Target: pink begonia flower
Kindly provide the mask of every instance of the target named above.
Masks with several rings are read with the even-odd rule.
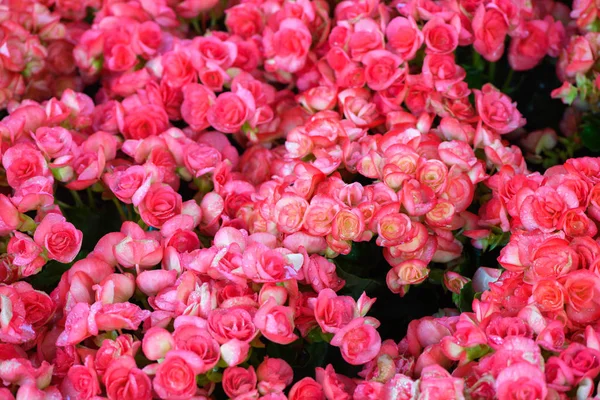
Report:
[[[127,268],[144,268],[151,267],[159,263],[163,255],[163,250],[159,240],[154,236],[140,228],[137,224],[127,221],[122,225],[121,232],[126,236],[114,245],[114,255],[119,264]]]
[[[378,320],[369,317],[365,318],[356,318],[337,332],[331,340],[332,345],[340,347],[343,359],[353,365],[360,365],[372,360],[379,352],[381,345],[381,339],[376,329],[380,324]]]
[[[53,213],[47,215],[42,221],[37,228],[34,235],[34,239],[36,243],[47,251],[49,258],[64,263],[68,263],[74,260],[81,248],[83,236],[82,232],[78,230],[61,215]]]
[[[165,357],[168,351],[175,348],[175,341],[170,332],[163,328],[159,327],[154,327],[145,332],[142,344],[142,349],[146,357],[150,360],[158,360]]]
[[[254,320],[257,329],[268,339],[276,343],[283,344],[288,344],[296,340],[298,337],[294,332],[294,311],[289,307],[278,305],[272,297],[258,309],[255,315]]]
[[[117,359],[109,365],[103,378],[103,382],[106,387],[107,394],[110,399],[116,399],[122,396],[127,399],[131,399],[148,400],[152,398],[152,387],[150,377],[136,366],[135,360],[130,355],[124,355]]]
[[[283,392],[283,390],[293,382],[293,371],[289,364],[282,359],[265,357],[264,361],[259,365],[256,371],[258,382],[258,389],[261,394],[265,395],[271,393]]]
[[[251,366],[247,369],[240,367],[230,367],[226,368],[223,374],[223,389],[230,398],[236,398],[243,395],[248,395],[254,391],[256,391],[257,377],[254,368]]]
[[[539,368],[528,363],[517,363],[509,366],[500,372],[496,380],[496,388],[498,399],[509,399],[524,395],[533,396],[536,398],[545,398],[547,394],[547,387],[543,373]]]

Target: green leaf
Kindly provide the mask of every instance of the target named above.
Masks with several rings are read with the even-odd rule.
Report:
[[[460,65],[466,70],[466,76],[465,80],[468,84],[470,88],[476,88],[478,89],[482,87],[486,80],[485,74],[483,73],[483,69],[479,66],[475,66],[467,64]]]
[[[324,367],[326,364],[326,360],[330,347],[327,342],[320,342],[308,343],[300,338],[289,345],[280,345],[269,341],[266,346],[266,353],[269,357],[280,358],[286,361],[294,370],[295,379],[300,379],[306,376],[314,376],[314,369],[317,367]]]
[[[101,237],[110,232],[119,232],[121,225],[121,220],[113,204],[108,202],[103,202],[100,209],[94,210],[87,207],[75,207],[63,210],[63,213],[69,222],[73,224],[78,229],[82,231],[83,237],[82,250],[91,252]]]
[[[49,293],[57,287],[63,273],[65,272],[71,267],[72,263],[68,264],[63,264],[53,260],[51,260],[43,266],[42,270],[37,274],[27,278],[26,281],[32,285],[34,289]]]
[[[580,135],[584,146],[588,149],[592,151],[596,152],[600,151],[600,114],[588,114],[583,117],[583,120],[580,126]]]
[[[482,344],[481,345],[477,345],[466,349],[467,356],[468,360],[475,360],[480,358],[484,356],[489,353],[491,349],[488,345]]]
[[[337,266],[337,272],[338,276],[346,281],[344,288],[340,291],[343,293],[351,296],[355,299],[359,298],[364,291],[368,294],[377,289],[382,284],[374,279],[368,278],[363,278],[345,271],[344,269],[344,265],[338,262],[334,262]]]
[[[495,249],[500,246],[500,247],[504,247],[508,242],[510,238],[510,233],[508,232],[503,232],[499,234],[492,233],[492,239],[489,243],[489,247],[485,250],[490,251],[491,251]]]
[[[212,368],[214,369],[207,371],[206,376],[210,382],[219,383],[223,380],[222,379],[223,374],[216,368]]]
[[[429,281],[435,284],[442,284],[445,271],[441,269],[437,268],[431,268],[428,277]]]
[[[474,298],[476,294],[473,289],[472,282],[468,282],[468,283],[464,285],[460,293],[460,294],[453,293],[452,298],[455,304],[461,312],[472,312],[472,303]]]
[[[351,263],[355,264],[363,272],[376,266],[382,258],[381,248],[377,246],[374,240],[367,242],[357,242],[353,243],[350,253],[346,255],[340,255],[335,259],[346,264]]]
[[[379,287],[385,284],[385,275],[390,268],[383,258],[381,249],[373,240],[370,242],[361,242],[353,243],[352,248],[350,253],[346,255],[341,255],[331,260],[337,267],[337,272],[338,276],[347,282],[340,294],[349,295],[356,299],[364,292],[371,295]]]
[[[323,332],[322,332],[320,327],[317,326],[308,332],[308,335],[304,338],[310,343],[315,343],[322,342],[323,340]]]
[[[102,236],[110,232],[119,232],[121,225],[121,220],[112,203],[108,202],[101,202],[98,209],[92,209],[86,206],[80,207],[63,206],[61,209],[65,218],[83,233],[82,246],[80,251],[73,262],[64,264],[51,260],[45,265],[39,273],[26,279],[35,289],[50,293],[58,284],[63,273],[67,271],[75,262],[84,258],[92,251]],[[64,196],[65,200],[70,197],[69,192],[61,188],[57,190],[58,196]]]

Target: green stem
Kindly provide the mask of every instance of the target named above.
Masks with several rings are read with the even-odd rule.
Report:
[[[70,190],[71,194],[75,201],[76,205],[76,206],[81,208],[84,207],[84,204],[78,192],[74,190]]]
[[[513,77],[514,71],[513,69],[509,69],[509,72],[507,76],[501,89],[501,90],[503,93],[507,93],[507,91],[509,88]]]
[[[211,11],[210,14],[210,29],[214,29],[218,23],[219,17],[214,11]]]
[[[137,289],[134,294],[134,299],[138,300],[139,302],[143,304],[145,308],[150,308],[150,306],[148,302],[147,296],[146,296],[138,289]]]
[[[62,208],[68,209],[72,208],[72,206],[59,200],[57,200],[55,199],[56,204],[60,206]]]
[[[198,17],[193,19],[192,18],[191,23],[193,28],[195,32],[199,34],[201,33],[201,29],[199,23],[199,19]]]
[[[473,50],[472,57],[472,64],[475,69],[481,71],[483,71],[484,67],[484,63],[482,62],[482,58],[480,54],[478,52],[474,51]]]
[[[92,190],[88,187],[86,190],[88,197],[88,202],[91,208],[95,210],[96,208],[95,200],[94,199]]]
[[[495,62],[491,62],[490,64],[489,62],[489,80],[490,82],[494,82],[496,68],[496,64]]]
[[[118,199],[115,197],[114,196],[112,200],[116,207],[118,211],[122,222],[124,222],[128,220],[121,206],[122,206]]]

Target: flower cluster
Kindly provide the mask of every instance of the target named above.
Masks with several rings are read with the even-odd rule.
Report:
[[[87,25],[82,21],[85,16],[85,1],[80,2],[80,10],[76,10],[66,1],[49,2],[27,1],[0,1],[0,109],[19,102],[23,98],[41,100],[60,94],[67,89],[81,90],[83,86],[81,78],[76,73],[73,50],[81,34],[87,29]]]
[[[510,163],[522,171],[526,168],[519,149],[504,142],[500,136],[525,124],[511,99],[489,83],[479,90],[471,90],[465,81],[465,70],[456,64],[452,50],[437,50],[435,40],[443,40],[445,28],[436,28],[428,41],[412,17],[396,16],[384,30],[375,21],[385,21],[376,9],[357,15],[349,27],[348,4],[338,5],[328,42],[314,44],[307,32],[323,30],[322,21],[329,19],[326,5],[316,2],[297,7],[290,2],[268,12],[249,2],[227,9],[225,23],[230,33],[217,32],[185,40],[165,16],[174,14],[167,6],[149,10],[147,3],[134,22],[113,10],[100,13],[75,50],[80,70],[89,80],[100,74],[103,86],[97,96],[105,101],[94,108],[91,128],[126,139],[120,149],[136,162],[128,168],[88,154],[77,168],[100,178],[120,201],[133,205],[147,225],[159,229],[166,218],[178,213],[180,200],[176,194],[181,180],[192,181],[205,212],[200,227],[213,236],[224,218],[251,233],[272,232],[290,250],[331,256],[350,253],[352,242],[376,239],[393,268],[388,276],[388,287],[403,295],[409,286],[427,279],[429,261],[446,263],[461,255],[462,246],[455,233],[474,224],[477,217],[466,211],[472,202],[476,185],[487,177],[487,173]],[[285,135],[285,145],[269,149],[257,144],[240,156],[222,134],[205,129],[232,134],[240,144],[266,143]],[[414,32],[413,48],[408,53],[398,48],[394,38],[404,35],[406,20]],[[284,48],[277,41],[303,44],[302,53],[281,57],[266,50]],[[60,168],[61,175],[71,189],[82,189],[96,182],[86,178],[82,187],[69,173],[73,168]],[[289,91],[276,91],[274,83],[292,80],[300,91],[295,102]],[[168,198],[169,213],[156,218],[149,203]],[[373,48],[357,39],[369,36],[374,29],[381,41]],[[343,181],[358,174],[375,182],[365,185]],[[421,73],[408,63],[424,50]],[[479,161],[474,151],[483,150],[487,159]],[[188,125],[182,130],[171,126],[178,120]],[[467,99],[472,93],[476,99],[474,107]],[[107,173],[102,177],[102,161],[107,164]],[[369,136],[370,128],[382,134]],[[306,55],[313,46],[314,56]],[[267,17],[267,25],[258,24]]]
[[[598,158],[570,159],[565,165],[548,169],[544,175],[515,173],[511,167],[505,167],[487,181],[493,190],[492,197],[482,209],[480,223],[485,226],[503,229],[512,233],[509,243],[501,251],[498,261],[505,271],[483,268],[476,273],[473,282],[474,289],[482,293],[480,299],[473,302],[473,312],[426,318],[411,322],[407,336],[395,347],[390,344],[363,372],[370,385],[383,389],[402,381],[405,399],[417,394],[457,399],[467,395],[473,398],[548,398],[565,399],[575,395],[588,399],[596,393],[594,381],[600,372],[600,350],[597,324],[600,314],[597,291],[600,286],[600,272],[597,267],[599,250],[597,240],[598,206],[596,197],[600,187]],[[392,365],[392,372],[382,369],[381,365]],[[381,370],[387,371],[381,385]],[[423,384],[430,381],[436,382],[430,386]]]
[[[59,351],[40,354],[40,361],[51,363],[60,370],[68,371],[60,389],[75,398],[88,398],[101,392],[104,386],[109,399],[118,398],[118,394],[128,390],[128,398],[150,398],[153,392],[160,398],[190,398],[198,394],[197,379],[205,383],[201,392],[207,395],[214,389],[214,382],[222,380],[224,391],[233,398],[245,393],[252,398],[267,394],[280,395],[292,381],[292,370],[284,360],[267,357],[255,370],[246,364],[252,348],[265,347],[261,339],[286,346],[298,339],[295,328],[305,337],[315,329],[331,335],[331,344],[339,347],[345,360],[358,366],[373,359],[379,351],[381,340],[376,330],[379,321],[365,316],[374,301],[363,295],[357,302],[347,296],[338,296],[332,289],[323,289],[319,294],[300,291],[298,285],[317,263],[328,263],[325,259],[307,258],[275,246],[275,238],[264,235],[251,235],[232,227],[225,227],[218,231],[211,247],[198,250],[199,240],[192,230],[199,222],[200,215],[192,210],[170,219],[160,231],[146,232],[133,222],[125,222],[120,232],[110,233],[101,239],[92,253],[74,264],[51,294],[56,309],[53,330],[38,333],[40,341],[55,341]],[[124,330],[135,331],[143,326],[143,338],[115,333]],[[135,359],[141,346],[142,355],[150,362],[142,368]],[[3,380],[21,384],[22,377],[5,374]],[[22,318],[16,313],[11,320],[29,320],[28,310]],[[116,267],[132,272],[116,273]],[[140,302],[149,306],[149,310],[136,305]],[[151,269],[162,262],[164,269]],[[28,339],[20,335],[18,343]],[[81,361],[86,367],[75,368]]]
[[[244,208],[244,218],[250,232],[272,231],[282,235],[284,244],[293,250],[302,246],[310,252],[326,253],[329,257],[350,252],[353,242],[368,241],[376,237],[376,244],[384,248],[385,258],[393,268],[388,275],[388,285],[393,292],[404,294],[410,284],[419,283],[427,279],[429,262],[446,263],[460,256],[463,244],[454,236],[459,229],[472,229],[477,224],[477,216],[467,211],[473,200],[477,184],[487,178],[487,170],[514,163],[522,171],[526,170],[519,148],[505,146],[495,132],[481,122],[476,127],[448,116],[443,118],[438,127],[432,127],[433,115],[425,113],[418,119],[407,114],[397,115],[402,121],[390,122],[390,130],[379,136],[366,135],[364,129],[328,110],[315,113],[304,125],[294,128],[287,136],[284,159],[271,156],[272,172],[276,177],[263,183],[258,188],[252,204]],[[507,98],[490,85],[476,94],[483,113],[488,101],[497,105],[499,100],[512,107]],[[345,183],[344,178],[353,174],[374,180],[371,184]],[[475,149],[485,150],[488,163],[477,160]],[[261,180],[255,174],[263,171],[254,168],[250,181]]]
[[[567,333],[579,331],[596,321],[599,315],[594,292],[599,272],[596,267],[598,251],[597,239],[598,203],[600,163],[593,158],[570,159],[565,165],[551,168],[543,175],[535,174],[527,175],[513,174],[509,171],[502,171],[498,174],[492,204],[485,212],[498,209],[498,221],[507,221],[512,234],[510,241],[502,250],[498,260],[501,266],[506,269],[506,280],[518,283],[519,296],[513,296],[513,301],[522,296],[526,304],[513,304],[510,308],[517,309],[529,304],[536,306],[544,317],[563,321]],[[490,299],[500,307],[507,305],[499,298],[507,295],[500,290],[491,290]],[[495,218],[490,215],[486,220],[490,222]],[[513,285],[506,283],[502,287]]]
[[[505,60],[510,72],[534,69],[548,56],[558,57],[558,77],[566,83],[553,94],[581,107],[596,101],[599,92],[597,3],[577,1],[572,12],[559,2],[498,0],[443,2],[424,0],[391,1],[259,0],[234,2],[187,0],[0,0],[0,372],[0,399],[183,399],[346,400],[434,398],[559,398],[592,396],[600,367],[600,260],[597,225],[600,221],[600,162],[594,158],[572,159],[543,173],[530,173],[524,157],[540,157],[559,140],[551,128],[524,134],[526,121],[505,88],[493,81],[495,66]],[[397,301],[413,286],[429,281],[462,298],[467,287],[478,293],[469,312],[442,309],[437,316],[410,321],[407,336],[398,343],[385,337],[373,294],[341,267],[366,246],[382,256],[374,279]],[[469,248],[485,250],[502,243],[498,269],[480,267],[474,276],[465,276],[459,266]],[[581,111],[570,107],[562,120],[564,136],[575,136]],[[469,63],[488,65],[488,83],[468,79]],[[315,360],[314,347],[334,353],[342,364]],[[345,365],[360,366],[359,378],[351,377]],[[303,357],[314,364],[294,362]]]
[[[600,68],[597,63],[600,58],[600,41],[598,11],[600,7],[595,1],[578,1],[573,3],[573,9],[570,15],[575,21],[575,33],[569,37],[568,44],[561,50],[557,66],[557,75],[563,83],[561,87],[554,90],[552,96],[560,99],[567,104],[575,104],[584,109],[591,108],[597,112],[600,99]]]
[[[373,301],[364,295],[357,300],[334,293],[345,284],[336,274],[334,264],[316,252],[310,256],[302,245],[294,251],[282,245],[282,238],[268,232],[247,233],[242,218],[228,218],[246,204],[255,189],[237,170],[239,154],[222,133],[209,132],[192,139],[175,127],[142,140],[121,140],[116,134],[94,130],[103,107],[95,107],[89,97],[66,90],[61,99],[54,98],[45,103],[24,102],[2,121],[3,137],[14,143],[3,152],[2,164],[12,195],[2,195],[2,235],[6,235],[6,250],[2,264],[2,338],[9,363],[0,368],[4,384],[18,386],[17,398],[51,395],[57,391],[73,398],[89,398],[105,390],[110,399],[129,389],[129,397],[151,398],[153,393],[162,398],[187,398],[197,393],[196,379],[204,379],[207,394],[222,377],[226,393],[281,393],[291,382],[291,375],[276,379],[269,372],[285,361],[277,359],[265,359],[251,388],[242,385],[236,376],[255,372],[238,366],[247,362],[251,349],[265,347],[260,338],[286,346],[302,337],[319,332],[340,349],[343,357],[350,364],[362,365],[376,357],[381,341],[376,329],[380,322],[366,315]],[[136,212],[141,224],[125,221],[120,231],[102,236],[89,255],[73,264],[49,296],[19,280],[38,273],[48,261],[73,263],[82,246],[82,232],[66,221],[55,201],[55,182],[64,185],[81,202],[77,190],[102,191],[113,197],[124,219]],[[208,182],[216,188],[201,199],[184,201],[178,191],[180,179],[191,180],[200,187]],[[141,346],[144,359],[161,363],[137,367],[135,358]],[[212,238],[210,246],[202,246],[198,233]],[[144,330],[143,337],[118,332]],[[39,350],[34,356],[25,352],[33,347]],[[117,157],[118,150],[129,158]]]
[[[600,372],[600,351],[598,331],[589,325],[584,329],[570,335],[562,320],[543,317],[541,311],[533,303],[522,307],[517,313],[514,308],[497,307],[494,301],[483,300],[474,302],[474,312],[435,318],[425,318],[411,323],[407,337],[397,344],[392,341],[384,342],[379,356],[360,373],[367,379],[358,384],[356,392],[374,393],[377,398],[411,399],[416,398],[434,398],[457,399],[471,398],[486,399],[546,399],[591,398],[595,394],[594,381]],[[516,289],[509,276],[492,285],[491,292],[510,290]],[[511,299],[504,297],[504,303],[509,303]]]
[[[189,14],[163,3],[141,1],[107,6],[97,13],[92,27],[83,34],[74,51],[76,63],[87,83],[101,77],[102,87],[97,96],[103,100],[131,96],[141,89],[146,90],[148,99],[142,107],[128,107],[124,101],[124,125],[118,127],[124,135],[139,138],[159,133],[168,121],[184,120],[195,133],[211,127],[221,132],[235,134],[241,142],[265,142],[284,136],[294,126],[316,112],[339,108],[350,121],[361,128],[373,128],[383,124],[390,112],[401,111],[403,103],[416,117],[424,111],[454,118],[473,124],[479,119],[467,99],[471,92],[464,81],[466,71],[455,63],[456,47],[470,45],[487,60],[496,61],[503,55],[505,38],[512,37],[508,52],[511,67],[516,70],[532,69],[548,54],[556,57],[567,35],[560,19],[566,13],[561,4],[531,7],[517,5],[510,2],[445,6],[414,1],[407,5],[398,3],[393,10],[375,2],[347,2],[337,5],[331,18],[329,5],[322,1],[264,3],[244,2],[226,10],[224,22],[228,32],[216,31],[191,39],[186,36],[187,26],[182,26],[176,16],[189,18]],[[493,106],[494,102],[504,100],[491,96],[482,103],[484,121],[501,135],[523,125],[509,104]],[[300,91],[296,100],[289,90],[277,91],[273,84],[286,83]],[[137,127],[130,131],[127,119]]]

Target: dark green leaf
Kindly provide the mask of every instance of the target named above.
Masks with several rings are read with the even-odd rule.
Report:
[[[430,271],[428,278],[429,278],[429,281],[435,284],[441,284],[443,281],[444,274],[444,270],[437,268],[432,268]]]
[[[322,342],[308,343],[300,339],[289,345],[280,345],[269,341],[266,346],[266,353],[269,357],[280,358],[286,361],[294,370],[294,376],[297,381],[306,376],[314,377],[314,369],[317,367],[325,367],[326,361],[330,346],[327,342]]]
[[[366,292],[368,294],[377,289],[382,284],[377,281],[373,279],[367,278],[363,278],[345,271],[343,266],[348,266],[348,264],[342,264],[336,261],[337,268],[337,272],[338,276],[346,281],[344,288],[340,291],[344,294],[351,295],[354,299],[358,299],[363,292]]]
[[[453,294],[452,297],[454,302],[461,312],[472,312],[472,302],[475,297],[475,293],[472,286],[472,282],[468,282],[468,283],[464,285],[460,293],[461,294]]]
[[[73,208],[62,210],[68,221],[72,223],[78,229],[82,231],[83,237],[82,250],[91,252],[101,237],[110,232],[119,232],[121,225],[121,221],[119,216],[112,203],[104,202],[99,209],[95,210],[87,207],[83,208]]]
[[[466,64],[462,65],[466,72],[466,76],[465,80],[468,84],[470,88],[476,88],[478,89],[482,87],[485,82],[486,77],[482,70],[476,67]]]
[[[63,264],[52,260],[47,263],[39,273],[26,279],[35,289],[44,291],[50,293],[58,284],[63,273],[69,269],[75,262],[86,257],[93,249],[102,236],[110,232],[119,232],[121,225],[121,220],[112,203],[108,202],[97,202],[98,208],[66,206],[61,207],[62,211],[68,222],[72,223],[76,228],[82,231],[83,237],[81,250],[73,262],[68,264]],[[61,187],[57,188],[57,198],[63,197],[66,203],[73,200],[68,191]]]
[[[42,268],[41,272],[26,279],[33,287],[34,289],[50,293],[58,284],[63,273],[69,269],[72,264],[64,264],[51,260]]]
[[[592,151],[596,152],[600,151],[600,115],[594,114],[589,114],[584,116],[580,128],[580,135],[584,146],[588,149]]]
[[[376,267],[382,259],[381,247],[377,246],[374,240],[367,242],[359,242],[353,243],[350,253],[346,255],[340,255],[335,260],[349,266],[344,269],[348,272],[361,276]],[[349,269],[351,268],[357,268],[356,271]]]

